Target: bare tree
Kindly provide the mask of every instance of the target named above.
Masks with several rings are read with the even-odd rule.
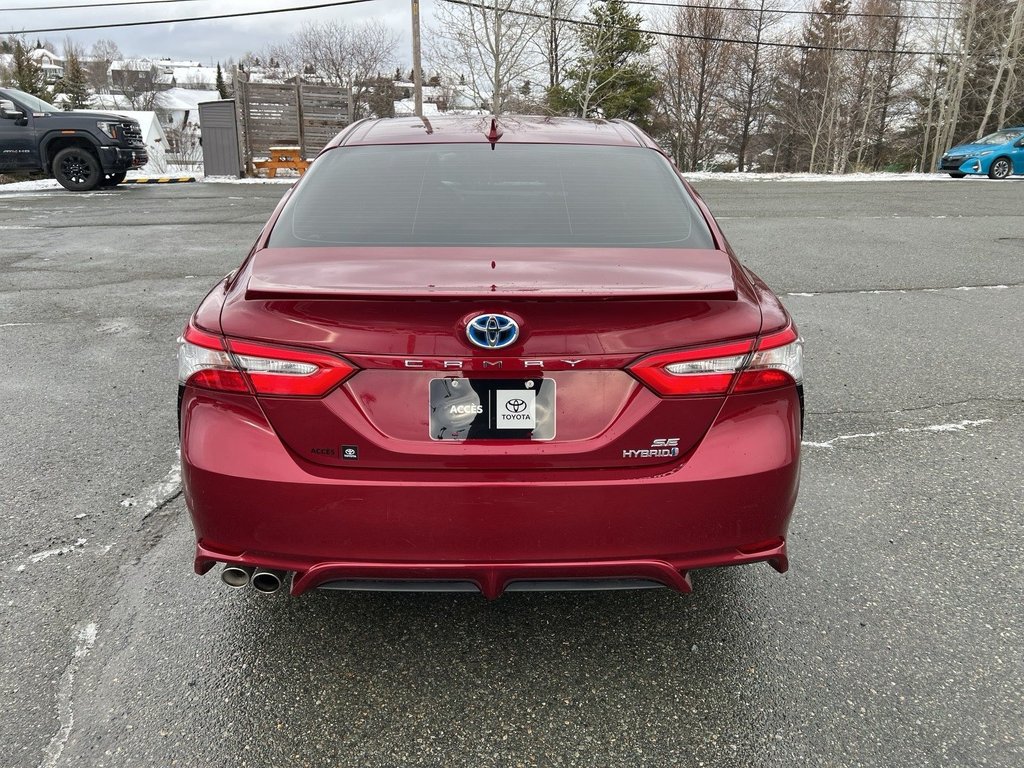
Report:
[[[718,119],[725,111],[725,87],[734,48],[727,40],[734,37],[735,18],[713,0],[700,0],[687,7],[679,8],[672,17],[671,30],[683,36],[664,38],[661,54],[662,109],[672,139],[674,159],[679,167],[692,170],[707,166],[719,148],[722,132]]]
[[[122,55],[116,43],[108,39],[101,39],[93,44],[86,67],[89,86],[97,93],[107,93],[110,89],[109,69],[113,62],[122,59]]]
[[[354,114],[360,115],[364,112],[367,97],[379,75],[391,69],[395,62],[399,38],[396,31],[379,20],[370,20],[357,25],[348,25],[336,21],[307,23],[284,44],[270,47],[264,56],[265,61],[279,63],[284,70],[307,79],[314,79],[351,88]]]
[[[943,87],[950,64],[950,49],[953,43],[954,27],[951,16],[953,0],[939,0],[931,7],[936,15],[936,22],[923,30],[921,38],[935,53],[916,63],[918,82],[917,90],[919,104],[918,119],[922,126],[917,165],[920,171],[925,172],[933,167],[933,145],[937,131],[938,111],[945,100]]]
[[[970,66],[969,53],[975,45],[976,32],[979,13],[978,0],[967,0],[961,7],[961,19],[963,30],[959,40],[959,47],[955,50],[948,69],[944,89],[945,97],[941,104],[931,163],[934,168],[939,157],[954,139],[958,127],[962,100]]]
[[[779,12],[780,0],[754,0],[749,6],[745,0],[733,0],[738,13],[735,28],[738,38],[752,41],[749,45],[736,49],[730,61],[729,84],[729,101],[738,129],[737,164],[739,172],[746,169],[752,131],[764,124],[771,100],[777,65],[773,49],[765,46],[765,42],[773,42],[770,38],[771,30],[784,20],[785,14]]]
[[[464,78],[468,89],[479,104],[487,104],[496,115],[504,110],[506,101],[521,84],[527,81],[536,82],[543,66],[535,44],[547,22],[544,17],[547,13],[542,0],[486,0],[486,5],[459,5],[441,2],[435,8],[435,24],[431,30],[434,46],[428,53],[434,67],[442,72],[448,81],[457,82]]]
[[[1002,127],[1009,102],[1016,95],[1010,90],[1011,80],[1014,76],[1014,68],[1024,40],[1024,0],[1018,0],[1002,41],[998,67],[990,91],[983,117],[977,132],[977,137],[981,138],[984,134],[998,96],[1002,90],[999,126]],[[1001,89],[1004,73],[1007,77],[1007,87]]]
[[[136,111],[152,111],[154,107],[158,90],[156,83],[157,70],[151,61],[144,59],[131,59],[120,61],[121,69],[117,78],[112,78],[114,87],[122,94],[132,109]]]
[[[892,107],[896,86],[907,72],[912,59],[901,51],[905,46],[909,29],[903,0],[862,0],[850,17],[847,40],[853,49],[845,54],[846,76],[842,91],[843,113],[834,171],[843,173],[851,162],[857,170],[869,166],[877,169],[882,159],[887,129],[892,118]]]
[[[582,0],[545,0],[544,9],[548,16],[543,40],[542,53],[548,67],[548,90],[562,85],[565,63],[572,56],[578,36],[572,23],[566,19],[574,19]]]
[[[1014,104],[1017,117],[1024,118],[1024,105],[1017,96],[1017,70],[1024,67],[1024,23],[1018,18],[1016,31],[1010,43],[1010,55],[1006,70],[1006,83],[1001,101],[998,122],[1000,128],[1007,126],[1007,114],[1010,107]],[[1019,15],[1024,4],[1019,0],[1016,13]]]
[[[915,62],[915,55],[899,52],[907,49],[912,26],[907,18],[907,2],[903,0],[877,0],[877,5],[868,7],[877,7],[889,13],[890,18],[883,21],[881,37],[889,49],[881,61],[881,88],[878,94],[875,136],[874,137],[872,168],[877,171],[884,159],[886,137],[890,128],[890,124],[894,117],[894,102],[897,97],[897,86],[904,82],[911,71]]]

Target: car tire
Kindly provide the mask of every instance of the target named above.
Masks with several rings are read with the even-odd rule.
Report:
[[[1005,179],[1011,175],[1013,170],[1011,161],[1008,157],[1001,156],[992,161],[988,173],[989,178],[996,180],[1001,180]]]
[[[73,191],[88,191],[94,189],[101,183],[103,176],[98,159],[87,149],[75,146],[64,149],[57,153],[53,160],[52,169],[53,175],[64,188]]]
[[[126,172],[123,171],[118,173],[108,174],[100,181],[99,186],[104,187],[113,187],[123,182],[126,176]]]
[[[948,175],[952,178],[956,179],[960,179],[964,178],[967,174],[960,172],[949,172]]]

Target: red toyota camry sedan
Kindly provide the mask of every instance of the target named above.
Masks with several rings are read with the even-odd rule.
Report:
[[[197,538],[195,570],[203,574],[219,563],[225,583],[271,593],[290,581],[292,595],[314,588],[477,591],[492,599],[509,590],[669,587],[687,593],[693,569],[764,561],[780,572],[787,569],[786,531],[798,490],[802,417],[802,342],[789,314],[766,284],[738,262],[707,207],[650,137],[626,122],[524,117],[447,117],[359,121],[336,137],[282,200],[240,267],[215,286],[188,322],[179,345],[179,407],[184,487]]]

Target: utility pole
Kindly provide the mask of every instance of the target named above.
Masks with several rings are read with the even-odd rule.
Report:
[[[422,78],[421,65],[420,11],[419,0],[411,0],[412,14],[412,44],[413,48],[412,55],[413,61],[415,115],[419,117],[423,116]]]

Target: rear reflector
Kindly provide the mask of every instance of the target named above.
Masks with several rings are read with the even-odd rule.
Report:
[[[802,382],[802,341],[791,326],[782,331],[763,337],[755,348],[755,340],[748,340],[702,348],[660,353],[641,359],[628,368],[636,377],[658,394],[667,397],[724,395],[730,391],[747,392],[771,389]]]
[[[280,396],[319,397],[330,391],[356,370],[351,364],[332,355],[308,350],[298,350],[235,340],[226,340],[199,330],[189,325],[179,341],[179,383],[209,389]]]

